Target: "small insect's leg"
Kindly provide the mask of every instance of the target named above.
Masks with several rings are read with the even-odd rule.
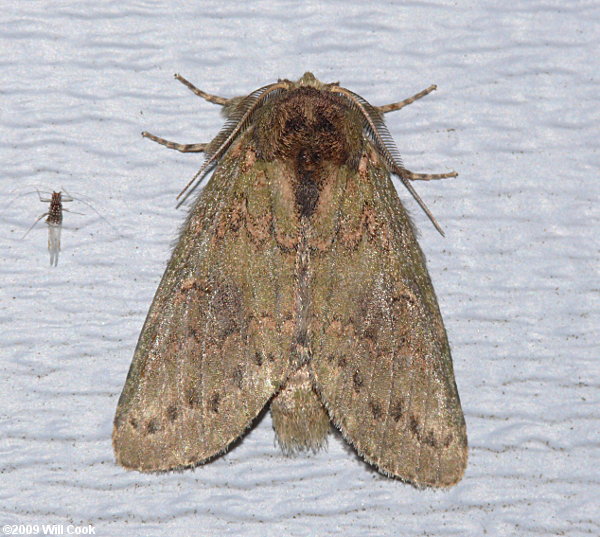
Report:
[[[63,207],[62,210],[63,211],[68,212],[72,214],[83,215],[85,215],[85,213],[84,213],[73,211]],[[63,201],[67,201],[69,200],[65,200]]]
[[[74,201],[74,198],[63,188],[65,187],[61,187],[61,201],[64,202],[70,202]]]
[[[39,221],[45,217],[49,216],[49,212],[47,212],[39,216],[26,232],[23,236],[22,239],[26,237],[29,233],[35,226]]]
[[[385,113],[393,111],[398,110],[406,106],[427,95],[438,88],[436,85],[432,85],[424,90],[402,101],[386,105],[379,106],[375,107],[380,113]]]
[[[165,139],[155,136],[145,131],[142,132],[142,136],[147,138],[160,144],[172,149],[182,152],[204,152],[208,144],[204,143],[194,144],[181,144],[169,141]]]
[[[439,174],[427,174],[415,173],[405,169],[401,169],[401,175],[406,178],[410,180],[421,180],[425,181],[456,177],[458,176],[458,172],[451,172]]]
[[[36,191],[38,193],[39,201],[41,202],[48,203],[52,201],[51,198],[43,198],[41,193],[37,188]]]
[[[196,87],[190,82],[180,75],[175,73],[174,77],[183,84],[190,89],[193,93],[209,102],[220,105],[226,105],[229,99],[215,95],[209,94],[201,90]]]

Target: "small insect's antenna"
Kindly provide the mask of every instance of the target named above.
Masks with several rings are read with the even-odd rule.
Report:
[[[105,217],[91,204],[87,202],[79,196],[76,197],[72,195],[63,187],[63,192],[67,193],[70,199],[68,200],[63,199],[63,201],[71,201],[75,200],[87,206],[94,211],[95,214],[99,217],[115,231],[119,235],[121,235],[120,231]],[[72,213],[82,215],[85,213],[77,213],[73,211],[66,209],[62,209]]]
[[[40,197],[40,191],[45,192],[36,185],[24,185],[13,189],[8,193],[10,194],[14,193],[16,190],[20,190],[21,188],[28,187],[33,188],[33,190],[29,190],[25,192],[21,192],[14,196],[5,204],[3,209],[0,213],[1,217],[16,200],[22,197],[30,195],[37,192]]]

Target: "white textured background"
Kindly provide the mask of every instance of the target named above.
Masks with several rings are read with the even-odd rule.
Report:
[[[560,535],[600,535],[599,272],[599,9],[596,1],[395,2],[87,1],[7,1],[0,11],[0,323],[0,524],[92,524],[100,536],[171,536]],[[459,179],[416,186],[448,234],[442,239],[403,190],[400,194],[415,216],[453,348],[456,375],[469,430],[470,464],[462,483],[447,492],[420,491],[372,472],[334,436],[327,452],[288,460],[275,448],[268,415],[231,453],[195,471],[155,476],[125,471],[114,464],[110,441],[112,418],[140,330],[185,212],[174,208],[176,194],[199,167],[201,156],[179,154],[140,138],[142,129],[182,142],[207,142],[223,124],[216,107],[197,98],[171,77],[177,71],[204,89],[225,96],[245,94],[280,77],[297,78],[308,69],[324,81],[339,81],[377,105],[399,100],[436,82],[439,91],[387,119],[408,168],[421,172],[460,171]],[[94,205],[118,231],[77,200],[68,207],[86,215],[66,214],[59,267],[50,269],[43,223],[22,240],[24,232],[45,208],[33,194],[11,199],[36,185],[49,190],[64,188]]]

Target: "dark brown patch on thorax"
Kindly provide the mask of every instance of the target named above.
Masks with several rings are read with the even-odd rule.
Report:
[[[357,113],[352,109],[344,98],[330,92],[309,87],[300,87],[275,98],[265,109],[262,116],[258,119],[254,133],[258,157],[267,161],[277,159],[283,160],[286,166],[294,170],[294,182],[293,186],[297,210],[300,216],[310,217],[315,211],[322,188],[331,176],[330,170],[345,164],[356,169],[362,152],[362,124]]]

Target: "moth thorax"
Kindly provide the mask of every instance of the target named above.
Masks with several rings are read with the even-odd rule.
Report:
[[[265,160],[282,160],[287,168],[294,170],[296,181],[295,189],[297,205],[300,213],[305,216],[310,216],[314,211],[323,185],[331,175],[331,169],[346,165],[353,167],[358,163],[362,149],[362,127],[354,118],[355,113],[342,98],[326,91],[308,87],[301,87],[285,93],[271,103],[272,108],[257,125],[258,145],[259,152]]]
[[[360,139],[360,128],[349,117],[350,112],[348,106],[339,97],[328,92],[310,87],[302,87],[286,93],[273,103],[274,108],[268,130],[263,133],[268,137],[267,145],[276,156],[296,160],[301,152],[304,159],[310,158],[315,165],[320,161],[328,161],[340,165],[347,161],[351,152],[360,148],[353,148],[353,140]]]

